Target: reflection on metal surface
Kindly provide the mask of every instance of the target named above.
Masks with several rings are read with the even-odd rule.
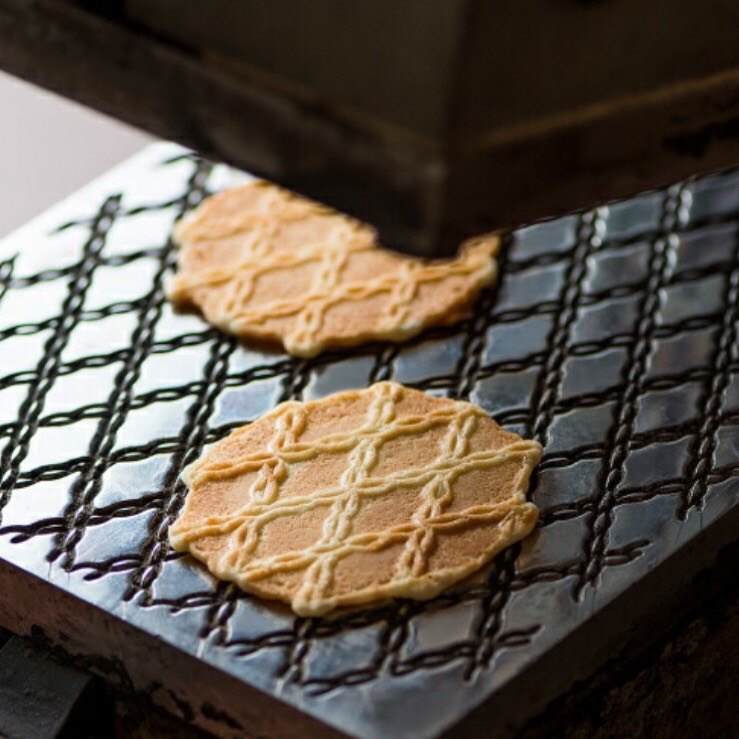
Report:
[[[243,346],[207,327],[196,315],[173,315],[162,294],[162,281],[175,260],[168,236],[173,221],[207,192],[227,184],[230,174],[169,145],[157,145],[0,244],[0,509],[0,556],[201,658],[332,723],[360,736],[429,735],[454,722],[631,584],[736,505],[739,494],[739,363],[737,341],[739,178],[735,173],[699,180],[591,212],[523,229],[510,236],[502,257],[500,283],[483,295],[470,319],[399,346],[379,345],[304,360]],[[287,398],[311,398],[385,379],[477,403],[511,430],[541,442],[546,449],[533,489],[542,524],[526,542],[500,555],[484,577],[425,603],[402,602],[343,615],[333,620],[297,618],[211,579],[197,564],[169,551],[166,530],[181,508],[185,490],[178,474],[207,445]]]

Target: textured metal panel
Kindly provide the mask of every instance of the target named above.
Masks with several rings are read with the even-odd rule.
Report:
[[[678,185],[605,208],[520,230],[506,240],[499,283],[480,298],[472,318],[399,346],[380,345],[303,360],[249,348],[207,327],[196,315],[175,315],[164,300],[162,284],[176,257],[167,236],[176,217],[236,176],[170,145],[155,145],[8,239],[0,246],[0,516],[0,557],[192,654],[351,733],[363,736],[429,736],[451,725],[738,504],[739,350],[737,344],[739,301],[739,175],[729,174]],[[487,409],[501,424],[546,446],[531,495],[541,509],[541,525],[526,542],[500,555],[481,581],[457,588],[429,603],[403,602],[326,620],[296,618],[211,579],[198,565],[168,550],[166,533],[186,494],[178,473],[209,444],[287,398],[312,398],[389,377],[442,396],[469,399]]]

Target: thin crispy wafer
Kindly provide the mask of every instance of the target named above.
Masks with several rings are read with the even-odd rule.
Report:
[[[437,398],[387,381],[364,390],[339,393],[314,402],[285,402],[259,420],[232,433],[186,470],[184,478],[189,490],[183,513],[170,529],[172,547],[201,559],[213,574],[259,596],[288,602],[297,614],[316,617],[341,606],[354,606],[397,597],[428,599],[479,569],[501,550],[526,536],[536,524],[537,508],[524,497],[531,472],[541,456],[541,446],[502,429],[478,407],[465,402]]]
[[[455,260],[429,262],[404,256],[378,248],[373,229],[332,210],[273,185],[258,181],[227,190],[211,197],[176,226],[174,238],[180,244],[179,269],[168,285],[168,295],[175,304],[196,306],[210,323],[241,337],[282,343],[289,354],[312,357],[326,348],[352,346],[374,340],[403,341],[429,326],[453,323],[466,313],[482,288],[494,281],[499,238],[493,234],[466,242]]]

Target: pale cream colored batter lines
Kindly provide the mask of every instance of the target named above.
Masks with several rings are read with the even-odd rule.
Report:
[[[327,253],[348,255],[375,248],[370,242],[357,240],[353,241],[348,240],[340,246],[324,241],[304,245],[288,252],[269,253],[266,248],[263,234],[255,233],[251,244],[244,249],[246,253],[243,259],[232,264],[197,273],[178,274],[171,278],[168,288],[168,295],[175,300],[185,301],[193,290],[204,287],[209,287],[229,281],[251,285],[259,277],[275,270],[321,263]]]
[[[254,213],[239,212],[209,220],[207,215],[221,199],[231,196],[228,190],[213,197],[197,210],[182,219],[175,229],[174,234],[175,240],[180,243],[187,239],[197,240],[229,237],[273,223],[278,219],[286,221],[299,220],[311,215],[331,215],[331,210],[316,202],[297,197],[288,191],[263,181],[254,181],[245,187],[267,190],[267,197],[261,211]]]
[[[403,523],[381,532],[360,533],[348,537],[339,543],[321,543],[296,551],[292,551],[259,559],[239,571],[239,581],[245,582],[263,579],[277,573],[286,573],[302,570],[324,560],[327,554],[333,556],[337,561],[353,553],[378,551],[398,543],[408,542],[418,531],[418,526],[413,523]],[[503,520],[521,506],[510,502],[474,507],[460,512],[443,514],[426,519],[424,525],[431,530],[447,531],[464,527],[472,520],[479,522],[493,522]],[[301,608],[308,609],[315,604],[315,600],[301,600]],[[404,579],[414,576],[414,573],[403,571],[396,579]]]
[[[278,315],[287,315],[299,310],[305,301],[320,301],[333,297],[334,302],[346,298],[362,299],[385,291],[394,295],[387,312],[393,314],[415,296],[418,284],[444,280],[450,277],[467,275],[482,267],[489,257],[480,258],[469,249],[456,262],[442,266],[408,261],[402,263],[397,271],[371,280],[366,279],[344,285],[340,292],[332,293],[328,290],[336,285],[336,278],[325,284],[320,278],[310,292],[297,298],[266,303],[258,308]],[[290,251],[267,255],[257,260],[253,256],[238,263],[194,275],[176,275],[172,282],[176,289],[189,290],[199,287],[217,284],[232,279],[252,279],[278,269],[315,264],[323,265],[345,255],[348,260],[354,254],[377,248],[369,242],[360,240],[352,241],[348,240],[338,245],[324,242],[309,244]],[[252,321],[257,320],[247,309],[243,309],[235,318]]]
[[[534,441],[520,440],[498,450],[473,452],[459,459],[438,459],[427,465],[402,471],[385,477],[364,479],[355,483],[354,489],[366,497],[378,497],[398,489],[419,487],[428,483],[440,473],[447,473],[450,483],[461,474],[477,469],[487,469],[517,460],[533,460],[540,455],[540,446]],[[180,548],[197,539],[228,534],[240,526],[244,519],[258,519],[262,526],[270,521],[285,515],[297,515],[332,503],[345,494],[346,490],[342,484],[303,496],[297,496],[265,506],[249,504],[240,510],[228,515],[207,517],[200,525],[193,525],[183,531],[183,526],[174,525],[171,536],[173,547]]]
[[[344,490],[332,507],[323,525],[322,536],[317,546],[328,546],[333,548],[309,566],[294,601],[298,608],[303,603],[307,608],[314,602],[321,599],[330,585],[338,558],[335,553],[336,548],[349,534],[353,519],[359,511],[361,496],[359,485],[365,481],[377,461],[378,450],[382,442],[377,435],[362,439],[357,445],[348,462],[347,467],[340,479],[340,487]],[[400,387],[392,384],[384,384],[377,387],[375,397],[368,409],[366,426],[377,430],[393,421],[395,417],[395,405],[400,395]]]
[[[374,278],[340,285],[332,293],[318,292],[310,292],[295,298],[275,300],[250,309],[246,307],[231,318],[235,325],[260,324],[270,319],[294,315],[303,310],[306,302],[314,302],[320,304],[324,314],[331,306],[344,301],[360,301],[382,293],[390,293],[396,296],[414,295],[419,285],[448,279],[453,276],[461,276],[473,273],[481,266],[478,259],[469,259],[464,255],[456,261],[443,266],[433,265],[418,265]],[[390,304],[393,311],[398,312],[403,306],[397,299]],[[390,320],[386,311],[385,320]]]
[[[411,304],[417,293],[419,284],[416,278],[420,266],[418,263],[406,262],[401,265],[399,272],[399,277],[390,288],[390,298],[385,311],[385,328],[404,324],[408,319]]]
[[[268,451],[249,456],[237,462],[219,462],[200,465],[193,475],[193,482],[199,484],[209,481],[221,480],[258,469],[276,455],[286,462],[298,462],[310,460],[321,454],[336,454],[351,450],[362,438],[376,436],[383,441],[396,437],[420,434],[454,418],[459,411],[457,404],[435,409],[424,416],[407,416],[396,420],[379,430],[367,425],[350,432],[330,435],[314,441],[286,446],[275,452]],[[470,412],[484,417],[484,412],[471,406]]]
[[[320,266],[316,273],[311,292],[318,295],[330,294],[339,283],[342,271],[348,261],[349,253],[345,250],[325,249]],[[289,339],[296,345],[310,345],[312,339],[319,331],[324,319],[324,314],[328,306],[326,301],[309,301],[305,302],[303,309],[298,313],[297,324]]]
[[[299,435],[305,427],[305,419],[304,414],[298,406],[290,409],[277,419],[276,432],[270,443],[271,459],[263,464],[255,481],[250,489],[248,497],[249,502],[260,505],[265,505],[273,503],[277,497],[280,485],[287,475],[288,467],[279,454],[280,450],[296,442]]]
[[[296,443],[306,424],[305,410],[298,404],[294,404],[276,418],[276,432],[270,443],[270,450],[273,454],[273,460],[264,464],[249,491],[247,499],[250,503],[261,505],[272,505],[278,497],[280,486],[288,476],[288,467],[279,456],[279,451],[285,447]],[[240,569],[244,561],[257,545],[259,536],[252,532],[249,519],[245,519],[241,526],[236,529],[230,541],[230,545],[223,555],[222,566]]]
[[[440,472],[421,491],[422,504],[414,513],[411,520],[417,527],[406,543],[406,547],[397,564],[398,577],[419,576],[424,572],[435,538],[433,527],[427,526],[427,521],[441,514],[444,507],[453,500],[453,493],[447,472]],[[442,441],[439,459],[459,460],[467,454],[470,439],[476,424],[476,415],[459,413],[449,425],[448,433]]]
[[[281,221],[298,220],[312,214],[325,215],[327,210],[317,204],[310,204],[307,208],[300,205],[302,201],[279,189],[267,187],[268,201],[262,213],[237,215],[227,219],[231,227],[218,231],[215,235],[222,238],[244,233],[249,240],[244,244],[245,258],[237,263],[198,274],[178,274],[171,279],[168,286],[168,293],[171,299],[180,302],[186,301],[194,289],[217,285],[224,282],[233,281],[224,301],[227,313],[231,313],[239,302],[244,305],[250,299],[257,278],[275,269],[283,269],[321,261],[327,248],[335,245],[324,241],[304,245],[297,249],[275,255],[269,253],[269,245],[274,238]],[[334,237],[346,240],[345,251],[371,248],[372,244],[366,238],[364,243],[358,241],[359,228],[349,221]],[[198,236],[196,222],[185,219],[175,232],[175,238],[179,242]],[[214,234],[205,234],[212,238]],[[253,182],[252,187],[259,185]]]
[[[398,419],[397,424],[414,425],[425,420],[444,416],[451,417],[461,409],[465,409],[469,412],[474,413],[481,418],[490,418],[481,408],[465,402],[445,400],[443,404],[428,410],[421,415],[417,414],[410,414]],[[300,406],[308,416],[316,409],[326,404],[325,398],[304,401],[289,400],[281,403],[263,415],[262,420],[275,419],[293,407]],[[369,427],[366,421],[358,429],[345,432],[335,432],[310,442],[310,444],[322,444],[341,439],[351,438]],[[363,390],[346,390],[332,394],[331,398],[337,401],[356,402],[360,401],[368,391]],[[402,385],[391,381],[384,381],[373,384],[370,389],[375,393],[381,386],[397,387],[404,389]],[[239,437],[250,434],[251,426],[247,425],[232,431],[230,437]]]

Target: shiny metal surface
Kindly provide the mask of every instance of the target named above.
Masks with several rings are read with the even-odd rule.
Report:
[[[481,298],[472,318],[401,346],[381,345],[301,361],[248,348],[208,328],[196,315],[174,315],[163,297],[162,283],[175,258],[167,237],[176,216],[237,176],[224,168],[209,166],[173,145],[154,145],[0,244],[0,559],[11,563],[186,652],[351,734],[364,737],[436,735],[457,721],[734,508],[739,500],[739,237],[739,175],[705,178],[590,212],[522,229],[511,236],[502,258],[500,283]],[[326,620],[297,618],[214,581],[196,564],[169,551],[165,535],[186,493],[177,475],[205,446],[287,398],[311,398],[389,377],[436,394],[467,398],[487,409],[501,424],[546,445],[532,495],[541,510],[541,525],[527,541],[500,556],[480,582],[465,585],[427,604],[399,603]]]

